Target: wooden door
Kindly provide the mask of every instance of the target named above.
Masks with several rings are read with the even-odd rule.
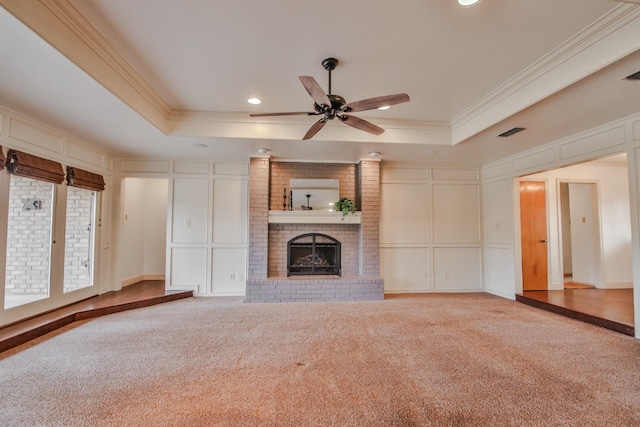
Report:
[[[522,263],[523,291],[534,290],[548,290],[547,264],[547,224],[546,191],[545,183],[540,181],[520,181],[520,188],[521,243],[522,249]]]

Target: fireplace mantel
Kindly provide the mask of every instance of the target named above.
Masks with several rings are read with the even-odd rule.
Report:
[[[360,212],[356,212],[353,214],[347,214],[344,218],[342,212],[320,211],[269,211],[268,220],[269,223],[278,224],[361,224],[361,216]]]

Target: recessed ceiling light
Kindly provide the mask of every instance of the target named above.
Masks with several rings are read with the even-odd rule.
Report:
[[[458,4],[463,7],[470,7],[480,2],[480,0],[458,0]]]
[[[427,149],[423,151],[425,154],[437,154],[439,151],[436,149]]]
[[[369,153],[369,156],[373,158],[377,158],[380,154],[380,152],[374,151],[373,151]]]
[[[262,101],[260,99],[253,97],[254,98],[249,98],[247,101],[251,104],[256,105],[260,104]]]
[[[387,106],[383,106],[378,108],[378,110],[387,110],[391,107],[388,105]]]
[[[260,154],[265,154],[269,152],[269,149],[265,148],[259,148],[258,151]]]
[[[208,147],[208,145],[203,143],[194,143],[193,146],[197,148],[204,148]]]

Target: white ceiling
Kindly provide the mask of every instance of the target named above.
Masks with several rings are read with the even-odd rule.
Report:
[[[97,30],[141,79],[168,114],[164,126],[148,112],[130,100],[131,92],[122,91],[94,65],[88,66],[73,55],[80,48],[67,38],[56,39],[54,25],[39,23],[21,10],[20,0],[0,0],[1,4],[53,44],[54,48],[8,12],[0,7],[0,103],[85,140],[105,146],[116,155],[131,157],[206,157],[223,160],[244,160],[260,147],[268,147],[275,159],[355,161],[371,151],[381,151],[383,160],[435,164],[482,164],[640,111],[640,82],[623,81],[619,78],[640,70],[640,36],[619,23],[639,19],[638,6],[607,0],[486,0],[471,8],[460,8],[454,0],[375,2],[360,0],[313,3],[290,0],[269,1],[153,0],[40,0],[80,14],[78,23]],[[327,90],[327,74],[320,61],[332,55],[341,61],[333,75],[333,91],[349,101],[400,92],[410,93],[411,101],[384,111],[356,113],[388,130],[378,138],[333,122],[308,142],[300,139],[316,118],[307,116],[270,119],[248,119],[249,112],[312,111],[312,102],[296,76],[311,75]],[[592,40],[615,28],[624,36],[638,36],[617,51],[599,55]],[[528,129],[508,139],[495,136],[516,125]],[[245,101],[255,95],[264,103],[254,107]],[[196,143],[208,144],[206,148],[195,148]]]

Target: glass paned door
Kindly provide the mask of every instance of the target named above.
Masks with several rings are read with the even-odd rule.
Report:
[[[50,289],[50,272],[51,242],[54,184],[23,177],[12,175],[10,182],[9,208],[7,234],[7,249],[5,283],[5,309],[14,307],[49,297]]]
[[[93,279],[95,220],[95,208],[96,192],[75,187],[67,187],[66,220],[65,243],[64,282],[64,293],[70,292],[79,289],[93,286]]]

